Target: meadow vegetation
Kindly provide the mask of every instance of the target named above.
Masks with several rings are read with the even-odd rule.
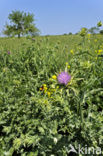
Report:
[[[103,36],[99,34],[94,35],[88,34],[80,35],[41,36],[33,38],[29,37],[13,38],[0,38],[0,156],[65,156],[73,155],[73,153],[69,153],[71,143],[77,150],[79,144],[84,148],[86,144],[89,147],[101,148],[103,151]],[[66,86],[58,82],[58,75],[63,71],[67,72],[71,75],[71,79]],[[97,153],[93,154],[97,156]]]

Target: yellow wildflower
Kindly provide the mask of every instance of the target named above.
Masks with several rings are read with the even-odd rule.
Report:
[[[103,51],[102,49],[98,49],[100,50],[96,50],[94,51],[98,54],[101,54]]]
[[[101,54],[102,50],[103,49],[99,49],[98,52],[98,54]]]
[[[70,52],[72,54],[74,54],[74,50],[71,49]]]
[[[46,91],[47,91],[47,87],[42,88]]]
[[[52,79],[56,80],[58,78],[56,77],[58,76],[54,75],[53,74]]]
[[[55,87],[58,89],[59,87],[60,86]]]
[[[66,62],[66,65],[68,65],[68,62]]]
[[[40,91],[44,90],[42,89],[44,88],[40,88]]]
[[[43,83],[43,87],[46,87],[48,85],[44,84]]]
[[[70,65],[68,65],[68,69],[70,69]]]
[[[48,97],[50,97],[51,93],[49,92],[47,92]]]

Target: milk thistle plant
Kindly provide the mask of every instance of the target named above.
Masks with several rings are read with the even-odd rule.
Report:
[[[101,56],[103,53],[103,36],[99,34],[95,35],[87,35],[83,29],[82,36],[76,35],[55,36],[35,37],[35,42],[30,39],[22,38],[18,41],[17,38],[5,39],[0,39],[0,156],[14,156],[18,155],[23,156],[49,156],[53,155],[58,156],[70,156],[74,154],[70,152],[72,146],[78,153],[78,147],[84,147],[87,153],[87,147],[93,147],[97,149],[99,148],[103,151],[103,85],[103,61]],[[10,49],[11,55],[8,54],[8,49]],[[83,39],[85,36],[85,44],[83,44]],[[88,42],[88,38],[90,38],[90,42]],[[88,156],[93,154],[91,152]]]

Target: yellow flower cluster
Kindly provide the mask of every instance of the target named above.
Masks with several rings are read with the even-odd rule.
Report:
[[[46,84],[43,84],[41,88],[40,86],[40,89],[38,90],[43,91],[44,94],[48,95],[49,98],[59,87],[60,86],[54,86],[56,85],[52,84],[49,89]],[[54,75],[49,79],[52,80],[56,80],[58,78],[56,77],[58,76]]]
[[[103,51],[102,49],[98,49],[100,50],[95,50],[95,51],[98,55],[102,53]]]
[[[48,90],[47,92],[48,89],[46,84],[42,84],[44,85],[40,88],[40,91],[44,91],[45,94],[46,92],[49,98],[51,94]]]

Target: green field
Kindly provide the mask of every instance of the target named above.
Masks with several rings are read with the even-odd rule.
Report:
[[[79,35],[42,36],[33,38],[28,37],[26,38],[0,38],[0,156],[66,156],[77,155],[74,153],[69,153],[70,147],[70,143],[78,152],[78,146],[84,147],[83,151],[85,156],[85,148],[91,147],[95,147],[94,155],[100,154],[101,150],[103,150],[103,35],[98,34],[96,35],[87,35],[83,37]],[[71,76],[70,82],[66,85],[60,84],[57,78],[62,71],[68,72]],[[94,154],[91,149],[91,153],[86,155]]]

